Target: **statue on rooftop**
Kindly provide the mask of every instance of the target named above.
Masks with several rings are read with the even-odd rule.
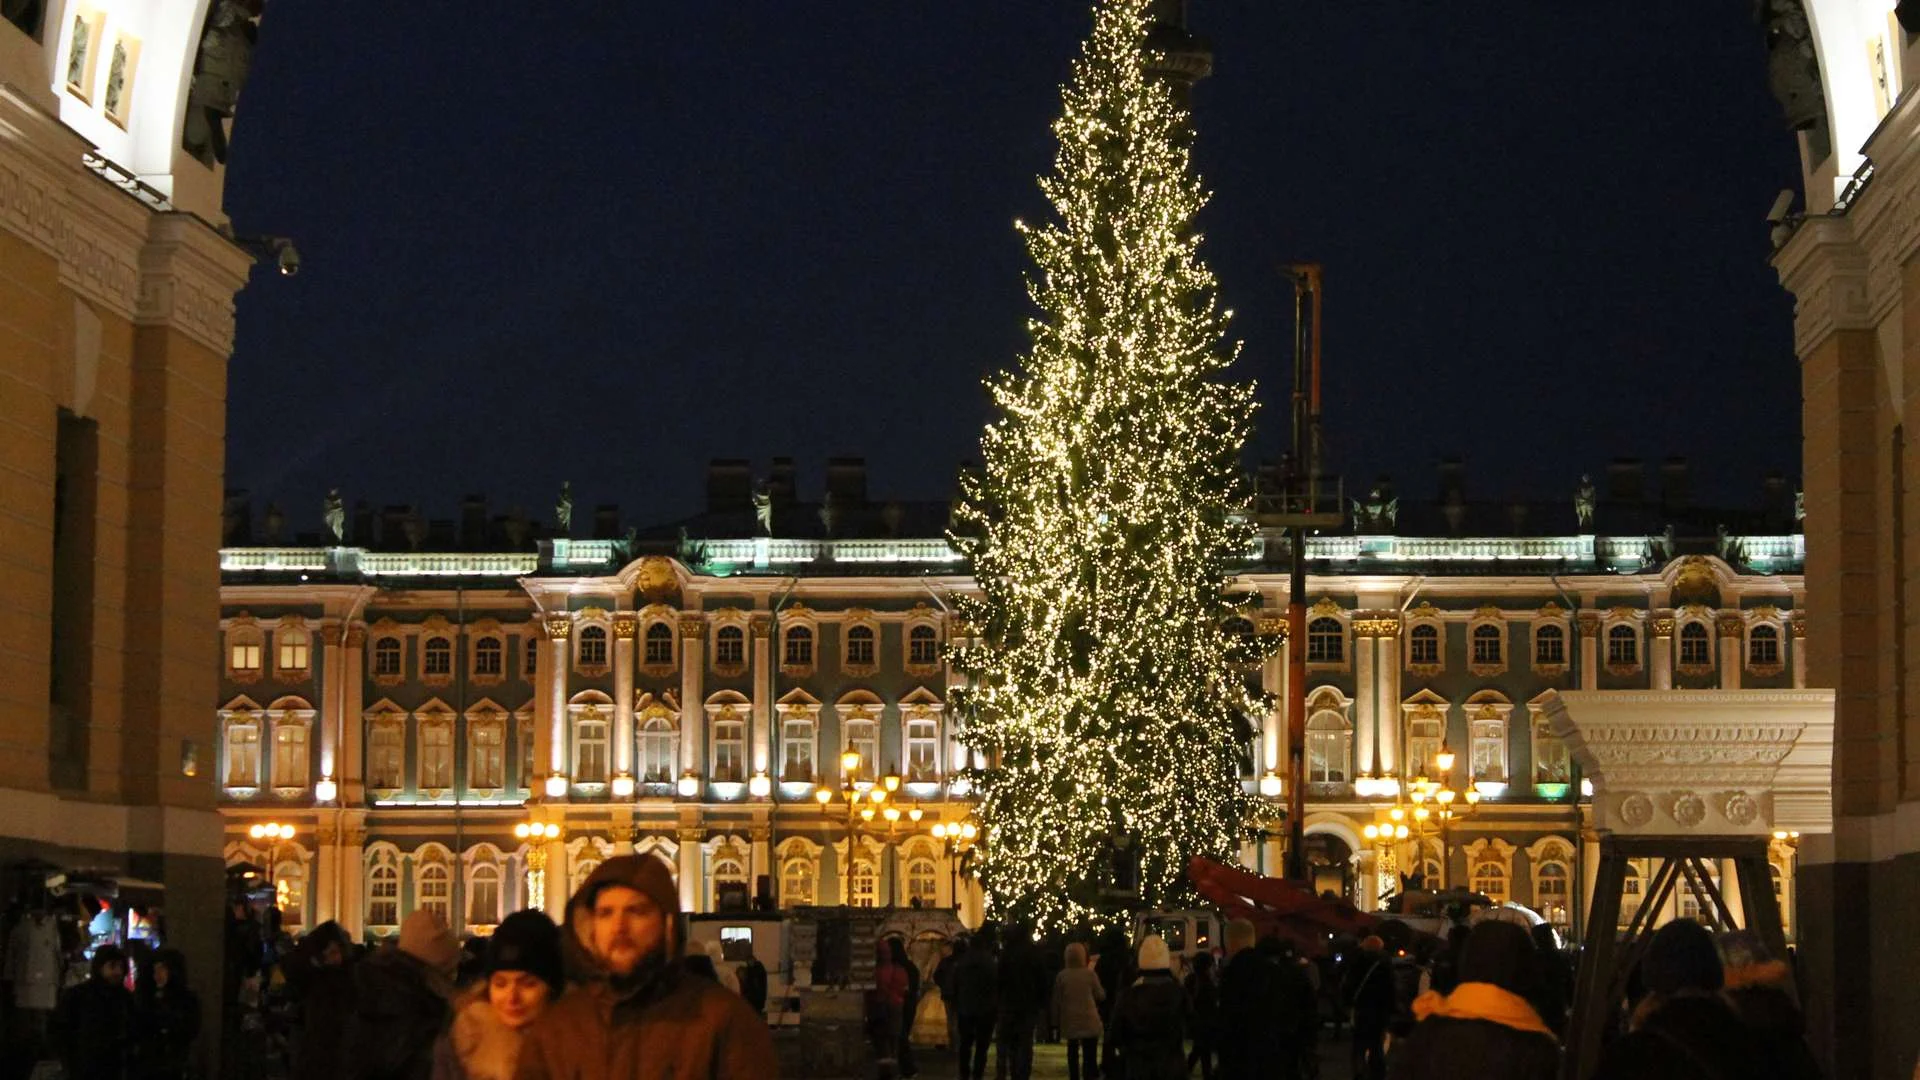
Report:
[[[345,512],[344,505],[339,489],[335,487],[330,489],[324,501],[323,518],[326,527],[336,544],[344,543],[345,525]]]
[[[1351,500],[1356,532],[1366,534],[1390,534],[1396,527],[1398,498],[1392,495],[1390,482],[1383,477],[1371,490],[1365,501]]]
[[[752,500],[756,524],[761,535],[771,537],[773,528],[773,507],[770,487],[763,483],[753,491]]]
[[[266,540],[270,543],[279,543],[282,538],[282,530],[284,523],[284,516],[275,503],[269,503],[265,515]]]
[[[1596,491],[1589,475],[1583,474],[1574,496],[1574,507],[1578,529],[1583,534],[1592,533],[1596,503]]]
[[[570,536],[573,502],[570,489],[570,482],[563,481],[558,500],[554,508],[557,533],[563,537]]]

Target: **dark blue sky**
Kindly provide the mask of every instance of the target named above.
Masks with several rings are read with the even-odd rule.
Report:
[[[865,454],[877,495],[945,498],[987,415],[981,377],[1014,361],[1023,344],[1025,258],[1010,222],[1044,212],[1034,179],[1049,166],[1058,88],[1089,20],[1083,0],[886,0],[444,5],[339,1],[272,5],[241,108],[226,200],[237,229],[294,236],[305,268],[291,281],[260,271],[242,295],[229,395],[229,482],[314,529],[327,485],[374,504],[417,502],[448,518],[469,490],[546,518],[561,479],[571,479],[579,507],[616,501],[631,524],[696,510],[708,457],[793,455],[810,490],[829,455]],[[1764,47],[1744,3],[1598,5],[1192,1],[1192,26],[1215,44],[1216,74],[1197,88],[1198,164],[1215,197],[1200,224],[1264,403],[1255,451],[1269,457],[1282,445],[1290,302],[1279,264],[1312,259],[1326,264],[1326,426],[1335,464],[1357,483],[1391,472],[1405,495],[1426,496],[1438,456],[1465,455],[1470,494],[1559,494],[1615,455],[1689,456],[1701,494],[1750,501],[1768,468],[1796,475],[1800,440],[1790,301],[1766,264],[1765,211],[1777,189],[1798,184],[1793,144],[1764,85]]]

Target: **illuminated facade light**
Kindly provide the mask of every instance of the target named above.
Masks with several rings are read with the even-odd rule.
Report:
[[[564,798],[568,793],[570,786],[569,778],[565,774],[555,773],[547,777],[545,781],[545,793],[548,798]]]

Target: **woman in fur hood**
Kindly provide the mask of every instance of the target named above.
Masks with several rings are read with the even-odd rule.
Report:
[[[524,1029],[545,1011],[550,1001],[560,996],[565,987],[559,930],[543,912],[532,910],[509,914],[488,942],[485,980],[455,1003],[453,1021],[435,1048],[433,1080],[513,1080],[518,1067]]]

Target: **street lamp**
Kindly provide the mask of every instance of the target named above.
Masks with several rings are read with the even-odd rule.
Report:
[[[756,799],[769,797],[771,790],[771,781],[768,774],[763,770],[754,774],[749,781],[749,795]]]
[[[514,836],[529,845],[527,877],[527,890],[531,907],[544,910],[546,906],[546,872],[547,854],[544,843],[559,839],[562,830],[560,824],[526,821],[515,825]]]
[[[929,830],[934,839],[942,841],[944,852],[950,870],[950,899],[956,912],[959,908],[957,889],[958,859],[970,853],[978,833],[977,827],[971,820],[951,823],[935,822]]]
[[[330,775],[324,775],[315,783],[315,798],[318,803],[332,803],[337,795],[337,785]]]
[[[292,841],[297,833],[295,825],[273,822],[252,824],[247,834],[255,841],[266,841],[268,846],[268,882],[274,898],[273,902],[276,909],[280,908],[281,900],[277,876],[278,848],[282,842]]]
[[[690,799],[695,797],[699,792],[700,784],[699,777],[693,770],[689,769],[681,775],[677,782],[676,789],[680,797]]]
[[[860,824],[872,822],[876,815],[883,813],[890,826],[898,820],[900,812],[896,806],[887,805],[890,793],[899,790],[901,777],[890,774],[864,791],[859,788],[857,779],[863,758],[857,751],[849,747],[840,757],[842,777],[839,792],[847,807],[846,823],[847,837],[844,877],[843,905],[852,906],[852,884],[855,846]],[[815,790],[815,797],[825,815],[834,797],[834,791],[824,785]]]

